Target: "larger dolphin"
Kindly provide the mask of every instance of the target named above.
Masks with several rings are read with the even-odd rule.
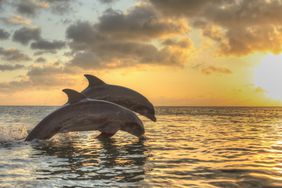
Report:
[[[118,104],[138,113],[152,120],[152,121],[156,121],[155,112],[154,106],[152,104],[148,99],[141,94],[131,89],[122,86],[106,84],[105,82],[95,76],[87,74],[83,75],[88,79],[89,83],[88,87],[81,92],[90,98],[109,101]]]
[[[53,112],[43,119],[30,133],[25,140],[30,141],[34,139],[49,139],[57,133],[64,132],[83,131],[87,131],[96,130],[101,131],[103,136],[105,135],[110,136],[114,135],[118,130],[122,130],[127,132],[140,138],[144,133],[144,127],[141,121],[132,111],[125,108],[119,105],[106,101],[90,99],[86,98],[86,96],[80,93],[70,89],[64,89],[63,91],[67,94],[68,98],[68,103],[63,106],[57,110]]]

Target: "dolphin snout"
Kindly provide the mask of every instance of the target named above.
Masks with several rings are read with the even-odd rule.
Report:
[[[147,140],[147,137],[145,135],[141,135],[140,137],[139,135],[139,140],[143,141]]]
[[[157,120],[155,116],[153,115],[148,115],[148,118],[154,122],[158,121]]]

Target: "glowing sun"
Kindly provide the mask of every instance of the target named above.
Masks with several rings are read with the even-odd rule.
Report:
[[[254,75],[254,84],[259,87],[263,88],[267,95],[273,99],[276,99],[282,101],[282,54],[280,55],[269,55],[262,59],[261,63],[255,68]]]

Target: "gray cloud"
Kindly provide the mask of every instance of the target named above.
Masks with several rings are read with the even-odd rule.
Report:
[[[41,39],[41,40],[36,41],[31,43],[31,47],[32,49],[47,50],[55,50],[60,49],[64,47],[65,47],[65,42],[61,41],[54,41],[56,40],[52,41],[52,42]]]
[[[200,15],[204,12],[206,7],[208,7],[208,5],[216,4],[218,5],[221,0],[212,0],[214,1],[206,0],[173,0],[175,1],[167,0],[149,0],[149,2],[153,4],[156,8],[162,11],[163,13],[173,15],[182,16],[180,15],[191,16],[195,16]],[[230,0],[232,1],[234,0]]]
[[[67,13],[75,12],[74,11],[74,6],[79,5],[78,1],[74,0],[42,0],[42,2],[48,3],[49,8],[53,13],[61,15]]]
[[[41,51],[37,51],[32,55],[37,56],[45,54],[55,54],[58,52],[55,50],[39,50]]]
[[[12,5],[13,8],[15,8],[16,12],[21,15],[29,16],[30,17],[35,16],[43,10],[49,10],[54,13],[59,14],[63,14],[67,12],[73,12],[73,5],[75,4],[79,4],[77,1],[73,0],[21,0],[7,1],[1,0],[0,3],[0,7],[1,9],[1,4],[5,4]]]
[[[101,40],[105,39],[105,35],[104,37],[103,35],[98,33],[92,25],[88,22],[77,22],[76,24],[70,25],[67,29],[66,34],[67,38],[72,40],[74,42],[72,45],[76,45],[75,43],[86,43],[86,44],[91,41],[100,40]]]
[[[20,43],[24,45],[27,45],[31,42],[29,41],[33,41],[30,45],[31,49],[40,50],[41,50],[38,55],[42,54],[43,53],[54,53],[58,52],[56,50],[64,48],[66,44],[65,43],[64,41],[52,40],[54,41],[48,41],[42,38],[41,35],[41,30],[38,28],[34,28],[22,27],[14,32],[13,39],[15,41]]]
[[[156,48],[154,45],[143,43],[130,43],[112,43],[104,44],[96,48],[79,53],[76,54],[74,58],[71,62],[71,66],[72,65],[87,69],[96,68],[118,68],[122,67],[135,66],[139,64],[148,64],[155,65],[153,64],[165,65],[182,66],[186,61],[186,57],[183,51],[178,49],[176,50],[171,50],[165,46],[161,49]]]
[[[35,61],[37,63],[45,63],[46,61],[46,59],[42,57],[38,57]]]
[[[97,0],[101,3],[106,4],[110,4],[118,2],[120,0]]]
[[[262,0],[259,1],[255,0],[232,0],[228,1],[218,0],[211,1],[207,0],[197,1],[199,0],[177,0],[173,1],[167,0],[148,0],[157,9],[163,13],[163,15],[174,17],[186,17],[196,27],[202,29],[204,36],[208,37],[216,42],[220,49],[221,53],[226,54],[246,55],[255,51],[269,51],[277,53],[282,51],[282,39],[281,35],[282,29],[282,25],[281,21],[282,17],[282,2],[279,0],[268,0],[270,1]]]
[[[30,68],[26,75],[22,76],[20,80],[8,82],[4,82],[0,83],[0,92],[15,92],[24,90],[35,89],[42,89],[42,90],[58,88],[58,89],[70,87],[70,86],[75,84],[75,80],[73,80],[72,76],[72,72],[65,71],[63,67],[53,66],[42,66],[40,67],[30,67]]]
[[[17,70],[25,68],[25,66],[23,65],[18,64],[14,65],[2,64],[0,64],[0,71],[10,71]]]
[[[6,31],[0,28],[0,40],[4,40],[9,38],[10,35],[9,32]]]
[[[158,37],[159,38],[163,36],[172,35],[183,33],[183,34],[188,31],[187,25],[182,22],[164,18],[155,11],[156,10],[149,6],[138,6],[133,8],[126,14],[122,12],[111,9],[106,10],[103,15],[99,18],[99,22],[94,26],[99,32],[109,36],[110,38],[112,35],[114,40],[116,38],[130,40],[128,39],[141,40],[139,41],[148,40]]]
[[[183,36],[188,30],[186,23],[181,20],[174,21],[162,17],[149,6],[138,6],[133,8],[125,14],[111,9],[107,10],[100,18],[98,23],[94,24],[87,22],[78,22],[68,27],[66,34],[67,38],[70,39],[70,46],[75,55],[70,65],[78,66],[84,68],[115,68],[127,66],[134,66],[140,64],[150,64],[173,65],[180,66],[187,62],[187,58],[186,54],[188,49],[184,49],[179,43],[180,40],[188,43],[189,39]],[[172,37],[178,37],[182,35],[182,39],[177,40],[168,44],[162,42],[158,47],[151,42],[154,40],[166,40]]]
[[[16,6],[17,11],[18,13],[30,16],[32,16],[36,14],[37,10],[39,7],[34,1],[30,0],[20,0],[22,1],[17,1]]]
[[[3,59],[7,61],[28,61],[32,59],[18,50],[16,49],[5,49],[1,47],[0,48],[0,55],[2,58]]]
[[[6,93],[9,92],[14,92],[25,89],[29,86],[30,83],[29,82],[24,80],[19,80],[21,81],[15,81],[5,82],[1,82],[0,85],[0,92]]]
[[[0,0],[0,11],[3,5],[5,0]]]
[[[148,6],[137,6],[132,9],[126,14],[122,12],[111,9],[106,10],[103,15],[99,18],[99,22],[93,25],[87,22],[79,22],[75,25],[70,26],[67,31],[67,37],[75,40],[82,41],[105,39],[118,40],[137,40],[141,41],[164,37],[171,35],[185,34],[188,30],[186,23],[182,21],[178,20],[165,19],[156,12],[152,7]],[[79,28],[76,26],[79,25]]]
[[[112,68],[116,68],[126,66],[131,66],[139,64],[151,64],[174,65],[180,65],[185,63],[185,53],[183,48],[177,47],[172,48],[167,46],[165,46],[159,49],[150,43],[138,42],[139,41],[114,40],[110,40],[103,36],[100,36],[101,33],[97,33],[93,30],[94,32],[90,35],[84,36],[80,35],[80,37],[74,37],[71,46],[74,51],[83,51],[76,54],[71,64],[74,65],[85,68],[106,68],[104,67]],[[81,32],[82,27],[80,27],[80,24],[84,25],[84,28],[89,29],[89,27],[85,27],[85,23],[78,23],[77,25],[71,27],[71,31],[68,30],[69,33],[77,33],[76,29]],[[87,30],[86,31],[82,31],[82,33],[86,33],[90,31]],[[91,39],[87,40],[88,36]],[[68,35],[69,37],[72,35]]]
[[[19,29],[14,32],[13,36],[13,40],[20,43],[24,45],[28,44],[30,41],[35,40],[39,40],[41,38],[40,35],[41,32],[39,28],[33,28],[23,27]]]
[[[162,44],[168,46],[170,46],[182,48],[188,48],[192,45],[190,41],[191,40],[185,39],[179,40],[171,39],[167,39],[165,40],[164,40]]]
[[[102,59],[97,55],[93,52],[89,52],[83,52],[77,53],[73,59],[71,61],[71,65],[77,66],[85,69],[90,68],[99,68],[104,67],[104,65]]]
[[[117,0],[99,0],[99,2],[107,4],[113,3],[119,1]]]

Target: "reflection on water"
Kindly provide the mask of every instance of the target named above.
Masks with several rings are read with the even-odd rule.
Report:
[[[135,185],[130,182],[141,182],[144,178],[144,166],[146,159],[144,143],[138,141],[119,146],[114,139],[95,140],[95,137],[91,137],[86,139],[74,138],[61,140],[53,142],[44,142],[32,144],[32,146],[36,151],[31,157],[36,158],[43,156],[48,156],[47,162],[45,167],[36,169],[37,179],[47,179],[59,177],[64,177],[61,179],[74,180],[83,183],[83,180],[93,180],[84,183],[89,186],[105,185],[112,186],[116,185],[123,186]],[[55,156],[56,160],[53,159]]]
[[[282,108],[220,108],[164,107],[158,108],[158,123],[153,123],[144,119],[146,131],[147,140],[141,141],[125,133],[119,133],[111,139],[96,140],[97,133],[62,134],[49,141],[41,141],[26,143],[20,140],[23,133],[22,127],[30,129],[43,117],[55,108],[51,107],[0,107],[0,130],[6,130],[0,132],[0,187],[255,187],[282,187]],[[3,139],[3,132],[5,132],[5,139]]]

